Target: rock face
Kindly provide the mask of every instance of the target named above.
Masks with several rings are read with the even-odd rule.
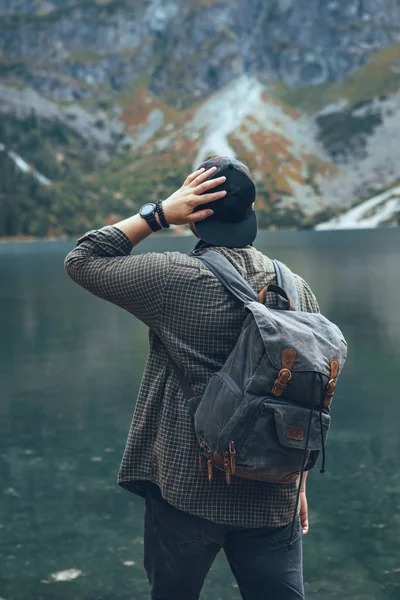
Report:
[[[24,82],[43,94],[62,100],[83,98],[104,87],[119,91],[130,87],[144,71],[148,71],[150,89],[180,109],[220,88],[242,75],[256,75],[267,81],[278,79],[290,86],[303,85],[310,86],[337,80],[364,63],[372,53],[399,41],[400,3],[396,0],[245,0],[122,0],[57,0],[32,2],[28,0],[0,0],[0,54],[6,59],[2,74],[6,80]]]
[[[319,128],[319,138],[339,169],[335,177],[321,180],[321,191],[331,205],[348,206],[360,198],[366,198],[380,190],[384,190],[400,180],[400,142],[400,93],[396,93],[387,98],[375,98],[352,106],[332,107],[330,111],[323,111],[315,117]]]
[[[10,114],[20,119],[26,118],[33,113],[39,118],[49,120],[56,120],[64,124],[77,134],[85,139],[89,148],[95,152],[100,159],[106,160],[116,153],[129,149],[134,141],[124,133],[124,125],[119,119],[119,110],[110,118],[100,111],[93,115],[78,105],[72,105],[63,107],[48,99],[42,97],[36,92],[30,89],[17,89],[0,84],[0,113]]]

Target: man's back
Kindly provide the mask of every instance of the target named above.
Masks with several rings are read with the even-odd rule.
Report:
[[[157,293],[148,297],[146,307],[148,318],[153,320],[150,336],[150,351],[119,476],[119,484],[144,496],[144,481],[151,481],[160,487],[163,497],[179,509],[222,523],[229,523],[246,527],[279,526],[288,523],[292,517],[296,494],[296,485],[279,485],[234,478],[232,486],[228,488],[223,474],[217,471],[211,484],[198,468],[198,446],[186,401],[169,360],[165,347],[188,379],[195,393],[201,395],[211,375],[223,365],[237,340],[245,317],[243,306],[229,294],[207,267],[194,257],[176,253],[152,254],[149,258],[147,277],[157,282]],[[253,247],[249,246],[241,249],[218,248],[239,271],[257,292],[267,285],[276,281],[272,261]],[[318,304],[308,285],[299,277],[295,275],[302,311],[318,312]],[[266,301],[269,306],[276,307],[276,295],[269,293]]]

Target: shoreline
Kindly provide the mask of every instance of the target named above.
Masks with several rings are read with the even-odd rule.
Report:
[[[45,238],[47,237],[24,236],[22,235],[18,236],[0,237],[0,243],[25,242],[53,242],[68,241],[72,240],[76,241],[80,236],[84,235],[85,231],[84,233],[77,235],[73,236],[51,237]],[[180,230],[175,232],[170,232],[166,233],[158,232],[158,237],[163,237],[167,238],[174,237],[188,237],[192,235],[191,230],[184,230]],[[305,231],[300,229],[289,229],[275,230],[259,229],[259,232],[268,231]]]
[[[9,236],[0,236],[0,243],[17,242],[32,242],[36,241],[41,242],[56,242],[74,240],[76,241],[80,236],[84,235],[85,232],[71,236],[48,237],[28,236],[23,235]],[[174,232],[172,231],[164,234],[160,232],[161,236],[165,237],[176,236],[187,236],[192,235],[191,232],[186,233],[185,231],[181,230]]]
[[[29,242],[38,241],[42,242],[47,241],[65,241],[73,238],[66,237],[48,238],[30,236],[10,236],[8,237],[0,237],[0,243],[19,242]]]
[[[382,229],[391,230],[395,230],[400,229],[400,227],[375,227],[371,228],[367,227],[360,227],[358,228],[335,228],[323,230],[318,230],[313,228],[299,229],[287,228],[289,229],[258,229],[259,233],[268,233],[275,234],[281,232],[293,232],[302,233],[312,231],[321,235],[330,232],[346,232],[365,231],[370,232]],[[85,233],[73,236],[51,237],[21,236],[0,237],[0,243],[27,242],[50,242],[75,241]],[[188,237],[192,235],[190,231],[180,230],[180,231],[165,233],[159,232],[157,237],[163,237],[167,238],[176,237]]]

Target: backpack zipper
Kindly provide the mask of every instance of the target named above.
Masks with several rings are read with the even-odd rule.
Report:
[[[224,467],[227,485],[231,485],[231,469],[229,452],[225,452],[224,455]]]
[[[229,442],[229,446],[230,464],[230,468],[233,475],[235,474],[236,468],[236,451],[234,442],[233,440]]]
[[[244,396],[240,389],[236,382],[231,379],[227,374],[221,371],[219,371],[214,374],[218,377],[227,385],[234,395],[240,399]]]
[[[206,447],[204,442],[203,441],[200,445],[200,452],[198,456],[199,466],[199,472],[202,473],[203,473],[204,469],[204,455],[205,447]]]
[[[211,482],[213,478],[213,452],[203,440],[200,445],[200,452],[198,457],[199,465],[199,469],[200,473],[203,473],[204,467],[204,459],[206,456],[207,464],[207,470],[208,480]]]
[[[213,454],[211,450],[207,447],[206,446],[207,457],[208,455],[207,466],[208,476],[208,480],[210,483],[213,479]]]

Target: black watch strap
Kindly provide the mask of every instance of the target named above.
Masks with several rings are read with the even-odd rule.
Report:
[[[169,228],[170,226],[165,217],[165,216],[162,205],[162,200],[159,200],[156,204],[156,209],[161,223],[163,228]]]
[[[155,212],[149,215],[147,215],[144,217],[147,222],[151,228],[153,232],[155,232],[161,230],[162,228],[160,224],[158,222],[155,215],[156,210]]]

